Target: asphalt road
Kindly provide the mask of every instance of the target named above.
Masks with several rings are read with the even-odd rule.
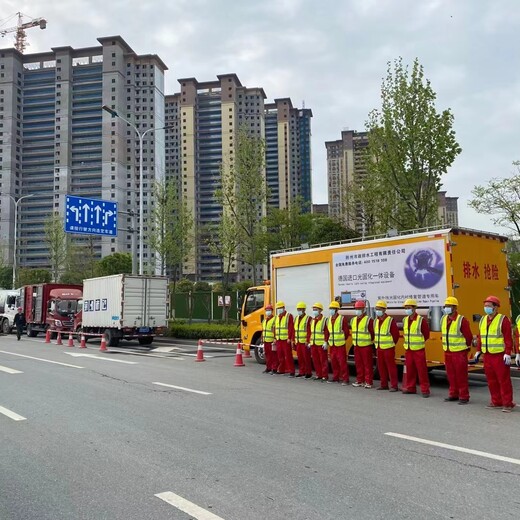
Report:
[[[194,362],[195,345],[161,346],[157,349],[112,349],[102,354],[95,342],[85,349],[43,344],[43,338],[16,340],[14,336],[0,337],[0,520],[117,519],[241,520],[288,519],[507,519],[520,517],[520,449],[519,440],[520,410],[509,414],[485,408],[489,394],[481,376],[472,377],[470,406],[442,402],[446,394],[446,381],[440,373],[433,380],[431,399],[262,374],[263,367],[247,358],[245,367],[234,367],[234,353],[224,348],[205,349],[206,363]],[[515,395],[520,399],[520,379],[514,379]]]

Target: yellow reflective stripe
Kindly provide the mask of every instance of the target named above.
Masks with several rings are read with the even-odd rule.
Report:
[[[480,321],[479,329],[481,340],[481,349],[483,353],[489,352],[490,353],[500,353],[505,351],[505,342],[502,333],[502,324],[505,316],[501,314],[497,314],[488,327],[487,316],[483,316]]]
[[[418,316],[412,323],[411,327],[409,327],[409,318],[407,315],[403,320],[404,344],[404,349],[416,350],[420,350],[425,348],[425,342],[424,337],[421,331],[422,320],[423,320],[422,316]]]
[[[299,343],[305,343],[307,340],[307,325],[309,318],[308,314],[303,316],[299,316],[296,318],[297,322],[295,326],[295,331],[296,341]]]
[[[369,319],[367,315],[364,315],[359,324],[356,316],[352,318],[350,324],[352,332],[352,339],[353,345],[362,347],[364,346],[368,346],[372,344],[372,339],[370,333],[368,329]]]
[[[271,343],[274,339],[274,321],[275,319],[272,315],[270,318],[266,318],[263,322],[262,324],[263,334],[263,341],[269,343]]]
[[[324,331],[326,321],[323,317],[317,322],[314,318],[311,323],[311,343],[315,345],[320,346],[325,342],[325,338]],[[318,324],[318,328],[316,328],[316,322]]]
[[[288,340],[288,313],[286,313],[280,320],[280,316],[276,316],[275,321],[275,338],[282,340]]]
[[[375,341],[376,348],[385,349],[394,347],[394,343],[392,335],[390,333],[390,328],[393,318],[389,316],[386,316],[381,326],[378,318],[376,318],[374,323]]]
[[[461,332],[461,327],[463,316],[459,314],[454,322],[452,321],[448,333],[447,323],[448,325],[448,316],[443,316],[441,320],[441,325],[442,343],[444,351],[458,352],[467,349],[466,340]]]
[[[332,346],[342,346],[346,344],[345,336],[343,330],[343,321],[344,317],[340,314],[333,323],[332,318],[328,318],[329,340],[329,344]]]

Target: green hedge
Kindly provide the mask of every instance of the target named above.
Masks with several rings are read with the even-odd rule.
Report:
[[[176,338],[191,339],[234,339],[240,337],[240,330],[239,326],[235,325],[196,323],[189,325],[175,322],[169,325],[168,336]]]

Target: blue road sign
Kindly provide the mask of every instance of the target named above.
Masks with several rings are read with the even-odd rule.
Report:
[[[117,203],[108,201],[67,195],[66,200],[65,223],[64,232],[73,233],[112,236],[117,236]]]

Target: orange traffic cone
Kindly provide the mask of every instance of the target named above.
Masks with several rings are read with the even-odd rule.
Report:
[[[201,362],[205,361],[203,351],[202,344],[202,340],[199,340],[198,343],[197,351],[197,355],[195,361],[197,362]]]
[[[243,350],[243,357],[246,358],[250,358],[252,357],[250,351],[250,345],[248,345],[248,348]]]
[[[69,335],[68,339],[68,343],[67,345],[68,347],[72,347],[74,346],[74,342],[72,332],[70,332]]]
[[[101,337],[101,342],[100,351],[107,351],[106,340],[105,336],[103,334]]]
[[[81,335],[80,347],[78,348],[86,348],[86,341],[85,336],[86,335],[82,334]]]
[[[51,339],[50,341],[51,336],[51,332],[49,328],[46,330],[45,339],[45,343],[47,344],[51,343]]]
[[[241,343],[238,343],[236,353],[235,361],[234,366],[237,367],[245,366],[242,355]]]
[[[57,336],[56,346],[57,345],[63,345],[61,334],[62,333],[58,331]]]

